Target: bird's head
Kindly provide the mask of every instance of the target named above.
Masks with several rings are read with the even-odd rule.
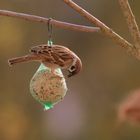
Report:
[[[72,65],[69,67],[68,72],[69,72],[68,77],[74,76],[75,75],[79,73],[82,69],[82,63],[80,59],[80,58],[77,57],[74,61]]]

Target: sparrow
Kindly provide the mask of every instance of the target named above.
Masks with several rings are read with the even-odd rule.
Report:
[[[60,68],[63,69],[68,70],[68,77],[70,77],[77,74],[81,71],[82,67],[82,63],[79,57],[72,51],[66,47],[59,45],[51,45],[43,44],[41,45],[35,46],[30,49],[29,51],[30,53],[24,56],[13,58],[9,59],[8,62],[10,66],[14,65],[15,64],[24,62],[37,61],[44,64],[46,66],[50,68],[53,73],[56,68]]]

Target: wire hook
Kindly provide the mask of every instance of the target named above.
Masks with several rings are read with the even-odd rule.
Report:
[[[48,45],[51,46],[53,45],[52,38],[52,26],[51,22],[52,18],[49,18],[48,21]]]

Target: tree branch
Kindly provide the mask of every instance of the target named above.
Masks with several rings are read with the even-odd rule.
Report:
[[[51,18],[51,23],[52,25],[57,27],[60,28],[72,30],[76,31],[89,32],[99,32],[100,30],[100,28],[96,27],[92,27],[88,26],[78,25],[69,23],[56,20],[52,19]],[[29,21],[39,22],[42,23],[47,24],[49,19],[50,18],[46,18],[38,16],[32,15],[21,13],[14,12],[5,10],[0,10],[0,16],[6,16],[18,18],[23,19]]]
[[[140,33],[137,23],[135,19],[135,17],[133,13],[129,4],[128,0],[118,0],[120,4],[122,11],[127,22],[129,30],[133,39],[135,46],[136,47],[139,49],[140,49]]]
[[[99,20],[84,9],[75,3],[71,0],[63,0],[65,3],[76,11],[81,15],[87,19],[92,23],[101,29],[101,32],[106,36],[110,38],[115,41],[118,45],[126,49],[129,53],[133,55],[139,59],[140,59],[140,56],[139,56],[137,51],[135,47],[136,46],[134,46],[126,40],[120,36],[110,28],[103,23]]]

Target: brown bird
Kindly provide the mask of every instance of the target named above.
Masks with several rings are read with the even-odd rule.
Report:
[[[35,46],[30,49],[30,54],[24,56],[13,58],[8,60],[10,66],[18,63],[34,61],[38,61],[42,63],[46,66],[50,68],[52,68],[51,69],[53,73],[56,68],[67,69],[69,73],[68,76],[69,77],[73,76],[73,75],[77,74],[81,71],[82,67],[82,63],[80,59],[76,54],[66,47],[59,45],[52,45],[50,46],[46,44],[42,44],[42,45]]]

